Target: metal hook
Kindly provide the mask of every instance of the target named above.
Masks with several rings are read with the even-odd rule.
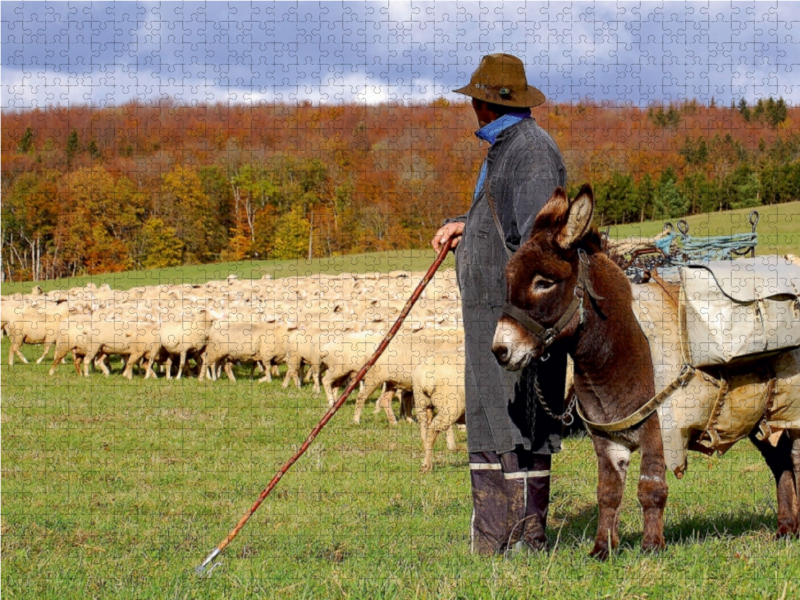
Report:
[[[755,233],[760,216],[757,210],[752,210],[749,215],[749,222],[752,228],[752,233]]]
[[[689,230],[689,226],[686,220],[682,219],[677,222],[677,226],[679,231],[683,237],[687,237],[688,235]]]
[[[665,222],[664,224],[663,231],[668,234],[672,232],[674,229],[672,222]]]
[[[547,362],[550,358],[550,354],[548,351],[548,353],[540,358],[540,362],[545,363],[543,362]]]

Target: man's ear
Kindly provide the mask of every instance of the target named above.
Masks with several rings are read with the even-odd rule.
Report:
[[[562,226],[556,237],[556,241],[561,248],[566,249],[570,247],[580,239],[591,225],[593,214],[594,203],[592,187],[588,184],[584,184],[576,197],[571,201],[569,205],[566,223]]]

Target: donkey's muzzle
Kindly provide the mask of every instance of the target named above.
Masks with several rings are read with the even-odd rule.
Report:
[[[510,347],[507,344],[501,343],[497,344],[493,344],[492,351],[500,365],[505,367],[509,362],[511,358],[512,354]]]

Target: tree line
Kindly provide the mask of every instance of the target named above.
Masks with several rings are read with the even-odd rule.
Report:
[[[113,108],[67,107],[3,112],[2,161],[2,277],[14,281],[223,261],[304,258],[384,250],[422,248],[443,219],[467,211],[485,149],[473,134],[476,124],[470,105],[440,99],[428,105],[245,106],[214,104],[187,107],[164,101],[158,107],[137,102]],[[800,200],[800,134],[792,123],[800,112],[771,97],[750,108],[745,101],[726,107],[691,102],[646,108],[585,102],[567,105],[545,105],[532,111],[537,121],[551,133],[564,154],[571,189],[589,180],[595,187],[597,225],[617,224]]]

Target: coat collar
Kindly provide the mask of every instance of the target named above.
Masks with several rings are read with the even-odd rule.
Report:
[[[531,118],[530,110],[511,113],[509,113],[500,117],[476,131],[475,134],[478,138],[486,141],[493,145],[501,132],[524,119]]]

